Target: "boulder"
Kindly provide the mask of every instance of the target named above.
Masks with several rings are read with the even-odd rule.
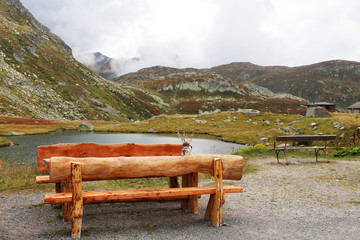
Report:
[[[10,136],[21,136],[25,135],[25,133],[21,133],[12,131],[9,131],[7,135]]]
[[[205,124],[208,122],[205,120],[196,120],[194,121],[198,124]]]
[[[91,124],[87,122],[81,122],[78,128],[79,133],[80,132],[90,132],[94,131],[94,126]]]
[[[242,113],[248,115],[259,115],[261,112],[257,110],[253,109],[240,109],[240,107],[237,111],[238,113]]]

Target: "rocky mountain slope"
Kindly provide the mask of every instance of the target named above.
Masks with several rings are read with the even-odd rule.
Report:
[[[256,65],[249,63],[234,63],[223,65],[208,69],[208,71],[213,71],[235,81],[242,83],[254,83],[260,86],[267,88],[275,93],[289,93],[296,96],[299,96],[313,102],[334,102],[339,107],[345,108],[350,105],[360,100],[360,63],[358,62],[339,60],[334,60],[303,66],[295,67],[273,66],[265,67]]]
[[[47,119],[94,119],[117,120],[130,118],[135,119],[153,116],[159,112],[155,107],[151,106],[138,97],[133,87],[129,86],[120,86],[101,77],[74,59],[70,48],[58,37],[52,33],[32,16],[19,0],[0,0],[0,114],[4,116],[16,116]]]
[[[137,72],[124,75],[113,80],[123,85],[128,85],[133,86],[152,96],[156,96],[162,99],[170,108],[169,113],[188,113],[193,114],[202,111],[209,112],[217,110],[226,110],[242,108],[252,108],[264,111],[291,113],[299,113],[304,114],[306,101],[300,98],[295,97],[289,94],[277,95],[267,89],[260,87],[255,84],[241,84],[231,80],[217,73],[194,69],[180,69],[156,66],[156,67],[142,69]]]
[[[145,79],[160,79],[169,74],[193,72],[202,73],[216,73],[223,77],[239,83],[248,84],[255,84],[258,90],[259,86],[263,87],[261,92],[262,94],[269,90],[275,95],[279,97],[284,97],[284,94],[289,94],[291,99],[293,95],[307,100],[310,102],[335,102],[339,108],[345,108],[354,103],[360,101],[360,63],[356,62],[340,60],[333,60],[309,65],[296,67],[276,66],[261,66],[246,62],[232,63],[214,67],[207,69],[180,69],[165,67],[158,67],[142,69],[134,73],[131,73],[112,79],[117,82],[124,83]]]
[[[0,0],[0,116],[16,116],[43,119],[101,119],[108,120],[139,119],[148,118],[154,115],[176,113],[196,113],[200,111],[225,110],[241,108],[254,108],[266,111],[294,113],[304,113],[304,101],[287,95],[278,96],[269,91],[254,84],[244,85],[216,73],[193,69],[181,69],[158,67],[144,69],[132,74],[124,75],[115,82],[104,79],[73,58],[70,47],[35,19],[19,0]],[[99,55],[102,63],[109,66],[109,61]]]

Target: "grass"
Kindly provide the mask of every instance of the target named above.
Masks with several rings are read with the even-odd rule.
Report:
[[[37,167],[35,163],[25,160],[18,161],[17,158],[9,161],[3,162],[0,171],[0,192],[9,191],[9,190],[13,191],[26,190],[36,190],[36,189],[40,190],[49,188],[49,186],[37,184],[35,182],[35,177],[42,174],[37,171]]]

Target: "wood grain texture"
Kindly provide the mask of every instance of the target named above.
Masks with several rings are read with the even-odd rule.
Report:
[[[214,175],[214,170],[211,163],[214,157],[218,157],[222,158],[223,164],[223,179],[238,180],[242,179],[243,159],[241,156],[233,155],[219,155],[203,154],[202,155],[172,156],[131,157],[103,158],[83,158],[51,157],[50,175],[50,180],[56,181],[70,178],[70,162],[79,162],[82,166],[82,176],[83,180],[97,180],[131,178],[156,177],[167,177],[178,176],[194,172],[199,172]]]
[[[131,156],[180,156],[182,149],[182,144],[136,144],[132,143],[114,144],[106,144],[84,143],[64,143],[60,144],[39,146],[37,149],[38,154],[37,159],[38,171],[49,171],[49,168],[44,165],[43,160],[49,158],[58,156],[75,157],[108,157]]]
[[[223,195],[222,174],[222,159],[218,158],[214,158],[214,162],[213,166],[214,168],[215,188],[216,190],[213,202],[213,206],[211,208],[210,218],[213,226],[217,227],[221,226],[222,220],[222,199]]]
[[[188,210],[193,213],[198,213],[198,195],[192,195],[189,197],[188,204]],[[190,173],[189,176],[189,187],[198,187],[198,173]]]
[[[62,206],[62,210],[63,220],[66,222],[70,222],[71,220],[71,201],[67,201],[69,202],[65,202]],[[61,181],[61,192],[70,192],[72,191],[71,180],[72,179],[65,179]]]
[[[71,217],[71,223],[72,237],[80,239],[81,235],[82,218],[83,214],[83,208],[82,187],[82,182],[81,180],[82,176],[81,171],[81,167],[80,163],[76,162],[72,162],[71,165],[71,172],[72,192],[72,196]]]
[[[192,195],[215,194],[216,190],[214,187],[188,187],[186,188],[174,188],[160,189],[138,190],[130,190],[108,191],[103,191],[83,192],[83,202],[86,203],[109,202],[135,202],[140,201],[149,200],[153,199],[155,201],[158,199],[169,197],[180,197],[184,196],[186,198]],[[72,201],[72,192],[64,192],[62,193],[49,193],[45,195],[44,203],[48,204],[57,203],[66,203]],[[224,186],[223,189],[224,193],[239,193],[243,191],[241,187],[231,186]]]

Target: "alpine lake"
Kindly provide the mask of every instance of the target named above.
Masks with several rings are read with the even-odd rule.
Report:
[[[37,160],[37,147],[43,145],[51,145],[61,143],[87,143],[110,144],[125,143],[148,144],[164,144],[168,143],[173,144],[182,144],[181,139],[175,135],[151,134],[100,133],[96,132],[87,133],[75,132],[62,132],[60,133],[55,133],[31,135],[15,136],[7,136],[7,138],[17,143],[17,145],[6,147],[0,149],[0,156],[5,162],[9,159],[14,160],[20,163],[25,162],[35,163]],[[237,151],[246,146],[233,143],[225,142],[216,139],[205,135],[193,135],[191,142],[192,150],[191,154],[231,154],[232,152]]]

